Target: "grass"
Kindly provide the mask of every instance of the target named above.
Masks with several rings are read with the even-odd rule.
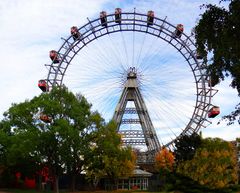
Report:
[[[113,191],[77,191],[73,193],[142,193],[140,192],[145,193],[150,193],[150,192],[144,191],[139,191],[141,190],[136,191],[132,190],[117,190]],[[5,189],[1,191],[0,192],[0,193],[4,192],[5,193],[5,192],[10,193],[53,193],[53,191],[42,191],[30,190],[14,189]],[[64,190],[66,191],[60,190],[60,193],[69,193],[71,192]],[[156,193],[175,193],[173,192],[155,192]],[[151,193],[155,193],[153,192],[151,192]]]
[[[73,193],[175,193],[173,192],[175,191],[167,192],[154,192],[142,191],[126,190],[117,190],[113,191],[77,191]],[[53,191],[43,191],[29,190],[13,189],[7,189],[0,191],[0,193],[53,193]],[[65,190],[66,191],[60,190],[60,193],[70,193],[70,192]],[[235,192],[231,192],[234,193],[240,193],[240,191],[233,191]],[[180,193],[185,193],[183,192],[177,192]],[[72,193],[74,192],[71,192]]]
[[[60,193],[155,193],[153,192],[137,190],[123,190],[107,191],[100,190],[96,191],[80,191],[72,192],[65,190],[60,190]],[[41,191],[26,189],[5,189],[1,190],[0,188],[0,193],[55,193],[52,191]],[[175,193],[174,191],[170,191],[166,192],[167,191],[164,191],[160,192],[154,192],[157,193]],[[240,191],[233,191],[230,193],[240,193]],[[180,192],[176,191],[176,193],[183,193],[185,192]],[[193,192],[195,192],[194,190]]]

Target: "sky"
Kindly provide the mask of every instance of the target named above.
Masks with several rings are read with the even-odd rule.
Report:
[[[198,19],[203,10],[199,10],[201,5],[207,2],[203,0],[102,0],[50,0],[12,0],[10,1],[4,0],[0,2],[0,22],[1,26],[0,31],[0,52],[1,62],[0,78],[1,82],[0,87],[1,91],[0,110],[0,118],[3,118],[2,114],[10,107],[12,103],[19,103],[32,98],[41,94],[41,90],[37,86],[38,80],[47,78],[48,69],[43,64],[50,64],[49,55],[49,51],[53,49],[58,50],[62,43],[61,37],[68,37],[69,33],[70,27],[75,25],[79,27],[87,23],[87,17],[91,20],[98,18],[100,11],[105,10],[109,13],[113,13],[116,7],[121,7],[123,11],[127,11],[132,12],[135,8],[137,12],[145,13],[149,10],[155,10],[155,16],[164,19],[167,15],[167,21],[173,24],[184,23],[184,33],[190,34]],[[227,80],[214,87],[219,90],[213,99],[213,103],[221,107],[221,116],[211,120],[212,124],[201,130],[203,137],[219,137],[228,140],[233,140],[237,137],[240,137],[239,124],[236,123],[228,127],[225,122],[217,124],[221,117],[231,112],[239,101],[236,90],[229,87],[230,80]],[[177,65],[180,59],[175,51],[175,55],[168,55],[171,50],[166,44],[161,50],[160,58],[163,66],[168,64]],[[97,59],[94,54],[99,51],[95,48],[101,44],[94,43],[79,55],[87,65],[91,60],[93,64]],[[73,80],[74,76],[72,73],[77,69],[75,65],[69,73],[69,77],[66,77],[65,85],[74,88]],[[110,41],[121,41],[114,36],[105,41],[104,47],[110,50],[112,45]],[[136,42],[140,45],[144,36],[136,35]],[[169,71],[178,75],[179,71],[184,70],[177,68]],[[208,3],[218,4],[218,0],[207,0]],[[97,82],[98,80],[88,75],[89,80]],[[96,73],[103,73],[103,71],[96,70],[93,75],[96,77]],[[102,91],[105,89],[100,86],[103,96],[107,93]],[[172,99],[173,106],[179,106],[179,103],[175,103]],[[105,86],[110,87],[111,82],[107,82]],[[127,45],[128,41],[127,36],[124,36]],[[86,73],[89,71],[79,71],[79,73]],[[75,64],[81,64],[81,59]],[[119,91],[114,97],[119,97]],[[102,77],[106,74],[98,74]],[[154,106],[154,102],[148,104]],[[165,58],[169,59],[164,63]],[[113,63],[112,68],[116,69]],[[104,42],[104,37],[100,42]],[[150,99],[153,94],[148,96]],[[158,44],[155,44],[157,50]],[[184,75],[180,78],[186,78]],[[188,89],[187,83],[185,88]],[[80,81],[84,81],[82,77]]]

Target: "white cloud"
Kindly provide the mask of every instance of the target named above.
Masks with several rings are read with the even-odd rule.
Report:
[[[214,88],[218,89],[218,93],[216,95],[213,99],[213,104],[219,106],[220,108],[220,115],[219,115],[213,119],[209,119],[213,123],[206,128],[202,130],[204,138],[205,137],[217,137],[222,138],[226,140],[233,140],[238,137],[240,136],[240,132],[239,128],[240,128],[239,124],[236,122],[235,124],[227,126],[227,121],[221,121],[219,125],[218,123],[221,119],[222,116],[230,114],[234,109],[234,108],[239,102],[239,98],[237,95],[237,91],[229,87],[230,83],[230,79],[225,79],[227,80],[223,81],[218,85]]]
[[[101,0],[85,3],[82,1],[70,0],[66,1],[64,0],[58,1],[54,0],[50,1],[43,0],[41,1],[35,0],[31,1],[23,0],[22,1],[15,0],[11,1],[0,1],[0,19],[1,25],[0,36],[1,46],[0,44],[1,70],[1,83],[0,88],[2,93],[0,111],[2,112],[8,109],[12,102],[19,102],[23,101],[27,98],[31,98],[36,95],[40,94],[40,90],[37,86],[37,81],[42,78],[46,78],[47,72],[43,64],[50,62],[48,55],[50,49],[58,49],[62,42],[60,39],[63,36],[69,36],[71,26],[76,25],[82,25],[87,22],[87,17],[92,17],[98,14],[102,7],[109,0]]]
[[[235,140],[238,136],[239,138],[240,134],[239,125],[236,123],[230,126],[226,126],[226,122],[218,125],[216,120],[215,122],[214,120],[213,124],[206,128],[203,128],[202,131],[203,137],[216,137],[221,138],[225,140],[230,140],[228,141]]]
[[[132,11],[136,6],[136,11],[145,13],[149,10],[154,10],[156,17],[163,18],[168,15],[167,21],[174,24],[183,23],[185,27],[185,32],[189,34],[197,19],[200,12],[199,6],[206,2],[202,0],[191,1],[185,0],[162,0],[158,1],[142,0],[125,1],[95,0],[84,1],[72,0],[34,0],[30,1],[26,0],[14,0],[10,1],[0,1],[0,21],[1,25],[0,34],[0,40],[1,74],[0,78],[1,80],[0,89],[2,94],[0,104],[0,113],[8,109],[13,102],[18,103],[37,95],[41,93],[37,85],[38,80],[46,77],[48,71],[43,65],[50,62],[48,55],[49,50],[54,49],[58,49],[62,43],[61,37],[68,37],[71,26],[75,25],[80,26],[88,22],[86,18],[92,19],[97,18],[100,11],[105,10],[109,13],[114,11],[114,7],[120,7],[125,11]],[[223,114],[229,113],[235,104],[239,102],[236,92],[228,87],[227,82],[218,86],[219,92],[214,98],[213,103],[221,107]],[[238,125],[228,127],[216,125],[215,121],[210,127],[203,129],[203,136],[220,136],[225,139],[233,139],[239,135]],[[171,48],[166,45],[160,45],[164,47],[160,52],[162,63],[168,55],[173,56],[176,52],[173,53]],[[87,61],[94,62],[95,57],[100,50],[93,47],[91,56],[86,57],[83,61]],[[112,39],[105,44],[105,51],[112,49]],[[124,57],[123,47],[116,51],[120,57]],[[218,3],[218,0],[211,0],[207,2]],[[108,92],[107,89],[98,93],[103,94]],[[148,48],[141,53],[148,54]],[[172,60],[175,65],[178,66],[178,61]],[[141,46],[140,40],[135,46]],[[116,57],[111,62],[117,63]],[[178,106],[180,104],[175,101],[174,105]],[[102,64],[105,64],[104,59],[101,59]],[[122,63],[127,63],[125,58]],[[150,47],[150,41],[146,45]],[[174,85],[180,87],[180,83]],[[96,70],[95,74],[101,72]],[[151,51],[150,54],[156,54]],[[225,132],[230,130],[232,132]]]

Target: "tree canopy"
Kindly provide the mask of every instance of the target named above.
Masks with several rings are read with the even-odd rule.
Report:
[[[169,172],[173,171],[174,163],[174,157],[173,153],[166,148],[165,147],[163,148],[156,154],[155,161],[155,168],[162,173],[161,171],[164,171]]]
[[[223,0],[225,1],[229,1],[229,8],[220,7],[216,5],[208,4],[202,6],[206,11],[200,16],[200,20],[195,28],[195,33],[197,49],[198,54],[204,57],[204,62],[208,65],[208,70],[211,76],[211,82],[213,86],[217,84],[222,80],[223,80],[230,75],[232,80],[230,86],[237,90],[239,97],[240,95],[240,30],[240,0]],[[230,114],[223,117],[224,119],[228,119],[230,124],[234,123],[236,119],[240,125],[240,103],[236,105],[235,110]]]
[[[202,143],[202,139],[201,136],[196,133],[193,133],[193,134],[189,136],[190,135],[182,135],[177,139],[175,143],[175,147],[176,147],[174,152],[176,161],[178,163],[183,161],[190,160],[192,159],[197,149],[201,144]]]
[[[210,188],[216,189],[228,187],[231,185],[237,184],[238,179],[237,172],[237,161],[236,154],[235,150],[230,142],[223,141],[222,139],[216,138],[208,138],[203,140],[203,144],[199,147],[194,155],[193,159],[182,162],[177,166],[177,172],[185,176],[189,177],[195,181],[199,182],[202,185],[208,186]]]
[[[49,169],[50,176],[53,177],[55,191],[58,192],[58,178],[64,173],[68,174],[72,179],[72,191],[74,191],[74,184],[76,176],[84,170],[90,170],[90,163],[95,163],[98,158],[102,158],[106,164],[98,168],[103,174],[107,175],[111,172],[115,172],[113,176],[117,176],[123,173],[125,166],[128,172],[131,172],[130,167],[125,164],[132,161],[130,149],[120,149],[120,143],[121,139],[117,133],[113,123],[106,124],[98,112],[91,112],[91,106],[83,96],[79,94],[75,95],[69,91],[65,86],[61,88],[54,88],[48,93],[43,93],[39,96],[35,97],[31,100],[27,100],[19,104],[13,104],[8,111],[4,113],[4,118],[0,123],[0,168],[4,168],[9,171],[11,169],[10,173],[21,172],[25,175],[36,174],[37,170],[46,167]],[[97,152],[93,151],[94,143],[97,148]],[[120,170],[112,170],[115,165]],[[29,174],[25,173],[29,170]]]
[[[110,121],[105,127],[101,127],[96,134],[97,136],[93,139],[90,154],[88,154],[90,160],[86,166],[87,168],[87,174],[88,178],[92,181],[95,186],[100,179],[104,177],[112,180],[112,184],[114,185],[117,178],[122,177],[127,177],[132,175],[135,167],[136,157],[131,148],[122,146],[121,136],[117,132],[117,126],[114,121]],[[113,187],[108,187],[111,188]]]
[[[76,96],[64,87],[62,88],[55,88],[49,93],[45,93],[19,104],[13,104],[8,111],[4,113],[4,119],[1,123],[1,131],[3,140],[4,152],[5,150],[3,163],[9,167],[15,166],[16,170],[20,171],[22,167],[18,167],[22,160],[23,163],[34,163],[40,167],[48,167],[51,176],[53,177],[56,191],[58,191],[58,177],[64,172],[68,172],[76,175],[82,171],[84,162],[83,162],[82,158],[88,146],[88,142],[85,137],[88,133],[90,127],[94,128],[97,123],[93,120],[93,114],[90,110],[91,106],[83,96],[79,95]],[[36,166],[35,171],[32,168],[32,172],[36,172]],[[22,173],[26,173],[25,169]],[[46,117],[43,119],[40,117]]]

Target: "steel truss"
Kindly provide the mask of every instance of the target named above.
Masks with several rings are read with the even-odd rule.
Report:
[[[124,88],[121,96],[114,113],[113,120],[115,120],[117,124],[118,128],[118,130],[123,134],[124,143],[128,145],[138,145],[143,144],[145,143],[147,147],[149,152],[155,152],[159,151],[160,147],[159,141],[152,123],[144,101],[140,91],[139,86],[137,80],[137,74],[134,69],[135,68],[131,68],[128,73]],[[139,119],[123,119],[123,115],[125,114],[126,106],[129,101],[133,101],[136,108],[135,111],[138,115]],[[131,131],[133,130],[127,131],[120,131],[120,125],[123,124],[140,124],[142,129],[141,131],[135,130],[137,131]],[[131,108],[131,112],[133,112],[133,108]],[[129,109],[126,110],[129,111]]]
[[[184,57],[192,71],[195,80],[196,92],[196,102],[194,111],[189,122],[183,130],[181,135],[185,134],[190,135],[195,132],[198,132],[201,127],[205,127],[210,123],[207,119],[207,112],[212,107],[211,100],[212,96],[218,91],[212,88],[209,77],[207,73],[206,68],[202,61],[197,60],[196,55],[196,48],[192,37],[188,36],[184,33],[182,33],[181,38],[175,36],[176,27],[165,20],[167,19],[162,19],[155,17],[152,25],[148,25],[147,20],[147,14],[138,13],[134,11],[135,12],[126,12],[121,13],[121,22],[115,22],[115,14],[110,14],[106,16],[106,25],[102,26],[99,18],[92,20],[88,19],[87,23],[78,29],[82,37],[76,40],[75,41],[71,35],[67,38],[61,38],[64,42],[58,51],[60,62],[55,64],[54,63],[46,64],[49,68],[49,72],[47,77],[47,81],[50,88],[54,86],[62,86],[64,76],[69,65],[77,53],[88,44],[97,39],[108,34],[127,31],[133,31],[141,33],[146,33],[159,38],[171,45]],[[158,140],[156,139],[149,146],[150,150],[159,147]],[[178,136],[163,146],[168,146],[174,149],[174,141],[180,136]],[[137,99],[142,100],[139,90],[135,87],[134,91]],[[125,87],[126,91],[123,91],[124,95],[130,91],[130,89]],[[148,131],[144,129],[143,133],[146,137]],[[138,110],[142,111],[141,107],[140,105]]]

